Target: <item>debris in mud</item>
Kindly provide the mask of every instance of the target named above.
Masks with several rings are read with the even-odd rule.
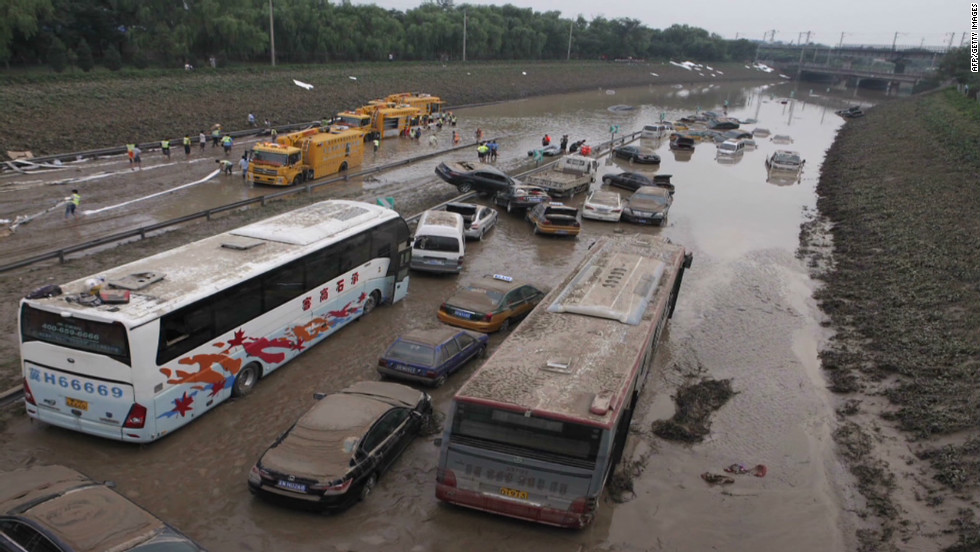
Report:
[[[758,464],[750,468],[740,464],[736,463],[724,468],[724,472],[740,475],[750,474],[760,478],[767,476],[767,466],[762,464]]]
[[[980,451],[980,438],[974,438],[959,446],[950,445],[918,453],[918,457],[923,460],[929,460],[937,471],[935,479],[952,489],[961,491],[971,489],[976,489],[980,483],[980,461],[977,456]]]
[[[419,433],[420,437],[427,437],[432,435],[441,434],[443,430],[443,424],[445,420],[445,414],[442,412],[434,409],[429,417],[428,417],[420,428]]]
[[[641,459],[629,461],[623,461],[620,465],[614,472],[607,486],[607,491],[610,498],[617,503],[625,503],[635,498],[634,483],[635,479],[641,475],[645,467],[645,463],[646,457]]]
[[[675,398],[676,408],[675,415],[669,420],[657,420],[652,425],[652,429],[655,434],[665,439],[688,442],[699,442],[710,433],[710,417],[712,413],[720,408],[734,395],[731,385],[731,380],[722,380],[704,379],[697,383],[680,387]]]
[[[735,482],[733,478],[724,475],[718,474],[714,474],[709,472],[705,472],[700,476],[703,480],[712,485],[727,485],[732,484]]]

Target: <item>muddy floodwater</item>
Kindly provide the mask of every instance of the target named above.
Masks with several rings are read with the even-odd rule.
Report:
[[[801,223],[813,215],[818,168],[842,121],[835,113],[847,100],[792,90],[792,84],[748,85],[731,84],[690,87],[650,87],[546,97],[460,110],[458,131],[470,142],[477,127],[501,143],[500,167],[528,165],[527,151],[539,146],[543,134],[596,144],[611,137],[611,126],[626,134],[663,118],[675,119],[699,109],[721,111],[727,102],[729,116],[759,121],[741,128],[765,127],[771,134],[733,160],[719,161],[712,142],[699,143],[692,155],[673,155],[666,140],[637,142],[661,154],[660,167],[640,166],[602,156],[600,174],[624,171],[670,174],[677,189],[665,228],[587,221],[578,239],[554,239],[533,235],[522,216],[501,212],[499,227],[467,248],[464,272],[458,276],[412,275],[408,298],[396,305],[381,307],[264,379],[247,399],[227,403],[163,440],[143,446],[124,445],[29,422],[21,413],[11,417],[0,437],[0,469],[40,463],[64,463],[96,479],[114,480],[118,489],[214,551],[426,551],[430,550],[671,551],[820,551],[853,549],[855,493],[850,476],[837,460],[831,437],[836,399],[827,391],[816,353],[828,335],[812,297],[815,284],[796,253]],[[632,426],[625,464],[633,486],[620,503],[604,495],[596,522],[580,532],[554,529],[440,504],[433,496],[439,433],[418,439],[384,477],[368,500],[342,515],[324,516],[281,509],[252,498],[246,488],[247,471],[264,449],[314,402],[313,391],[332,392],[361,379],[376,379],[376,358],[394,337],[410,328],[437,326],[436,309],[460,284],[489,273],[508,274],[550,286],[576,264],[594,238],[624,232],[664,234],[695,254],[659,352],[659,370],[651,373]],[[80,237],[104,229],[170,218],[263,192],[244,185],[237,174],[117,210],[113,216],[83,218],[72,231]],[[139,187],[124,160],[99,160],[121,191],[89,183],[84,208],[97,209],[198,179],[216,166],[211,148],[189,161],[176,149],[169,171],[161,160],[146,161]],[[475,158],[477,152],[467,149],[362,180],[356,179],[316,192],[324,197],[396,197],[400,207],[452,197],[454,191],[431,172],[440,159]],[[673,394],[680,385],[704,379],[731,380],[734,396],[712,417],[710,436],[700,444],[680,444],[653,436],[651,424],[674,414]],[[379,153],[367,152],[366,163],[380,163],[449,146],[451,128],[438,132],[439,143],[385,140]],[[807,162],[800,178],[768,179],[764,160],[777,149],[797,150]],[[699,476],[734,464],[766,466],[765,476],[735,475],[733,485],[710,486]],[[478,366],[477,361],[451,377],[445,386],[432,392],[437,410],[445,413],[452,394]],[[56,199],[65,185],[34,185],[23,176],[21,185]],[[24,228],[25,234],[64,226],[58,216]],[[11,206],[4,200],[5,216],[28,209],[28,205]],[[769,139],[776,134],[791,136],[792,144],[778,144]],[[490,353],[506,336],[493,335]],[[9,237],[2,247],[17,249]],[[584,194],[568,202],[580,206]]]

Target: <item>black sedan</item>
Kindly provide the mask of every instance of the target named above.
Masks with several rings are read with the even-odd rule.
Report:
[[[625,159],[631,162],[643,164],[660,164],[661,159],[658,154],[645,150],[637,146],[621,146],[612,150],[614,156],[618,158]]]
[[[496,193],[493,198],[495,204],[506,207],[507,212],[511,212],[515,209],[526,209],[531,208],[539,204],[550,200],[550,197],[545,189],[535,186],[525,185],[519,182],[504,191]]]
[[[461,194],[473,191],[488,195],[507,191],[516,181],[492,165],[477,162],[463,161],[445,162],[438,165],[434,172],[445,182],[455,185]]]
[[[415,438],[431,416],[432,408],[429,395],[406,386],[389,382],[362,381],[333,394],[318,397],[319,401],[269,447],[251,469],[248,478],[249,489],[254,494],[269,501],[311,510],[343,510],[368,496],[381,476]]]
[[[607,174],[602,177],[602,182],[607,185],[634,191],[643,186],[650,186],[654,185],[652,178],[644,174],[629,172],[624,172],[617,174]]]

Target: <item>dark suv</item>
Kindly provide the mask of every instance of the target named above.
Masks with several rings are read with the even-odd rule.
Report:
[[[473,191],[487,195],[491,195],[501,192],[506,192],[516,181],[492,165],[476,162],[459,161],[455,162],[444,162],[437,166],[435,173],[443,180],[456,186],[461,193],[467,193]]]

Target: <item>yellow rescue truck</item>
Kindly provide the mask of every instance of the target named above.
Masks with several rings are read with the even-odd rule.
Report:
[[[251,183],[276,186],[287,186],[321,178],[360,166],[363,160],[365,131],[361,129],[326,129],[315,128],[279,136],[275,142],[257,143],[252,149],[252,155],[246,179]]]
[[[393,105],[376,100],[353,111],[346,111],[338,113],[331,127],[335,129],[341,129],[345,128],[362,130],[365,134],[365,140],[381,139],[397,137],[414,124],[416,124],[421,112],[418,108],[403,104]]]
[[[422,114],[426,114],[430,115],[442,112],[445,102],[438,97],[422,93],[415,93],[405,92],[403,93],[391,94],[386,99],[389,103],[398,104],[402,104],[418,108]]]

